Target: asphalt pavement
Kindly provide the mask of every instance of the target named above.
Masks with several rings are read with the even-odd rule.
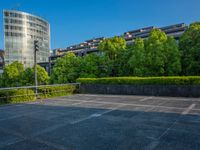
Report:
[[[16,104],[0,106],[0,149],[7,150],[144,150],[200,150],[200,99],[196,98],[153,97],[143,96],[109,95],[100,95],[78,94],[69,96],[42,100],[30,103]]]

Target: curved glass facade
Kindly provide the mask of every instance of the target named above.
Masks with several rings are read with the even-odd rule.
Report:
[[[34,40],[38,40],[39,42],[40,48],[38,53],[37,51],[37,62],[48,62],[48,59],[50,51],[50,26],[48,22],[40,17],[23,12],[19,11],[11,10],[6,10],[2,13],[4,13],[4,37],[5,59],[5,64],[9,64],[15,61],[18,61],[24,64],[25,67],[32,67],[34,63]]]

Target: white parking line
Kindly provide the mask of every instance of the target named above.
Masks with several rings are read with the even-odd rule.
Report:
[[[148,107],[163,108],[167,108],[171,109],[169,108],[174,109],[181,109],[182,110],[186,108],[174,107],[165,106],[153,105],[139,104],[133,104],[123,103],[117,102],[113,102],[99,101],[101,102],[97,101],[92,101],[94,103],[103,104],[113,104],[120,105],[135,106]],[[84,101],[86,100],[83,101],[81,102],[90,103],[91,101]],[[79,102],[81,103],[80,100]],[[74,101],[76,101],[75,99]]]
[[[138,100],[141,102],[148,100],[153,98],[151,97],[147,97],[142,99]]]
[[[71,104],[67,104],[70,106],[74,106],[79,105],[81,106],[81,104],[86,103],[90,103],[105,104],[112,104],[110,105],[114,104],[119,105],[134,106],[139,107],[137,106],[142,107],[150,107],[157,108],[172,109],[183,110],[183,114],[186,113],[187,115],[188,111],[187,113],[188,110],[185,110],[185,107],[180,107],[164,106],[159,106],[162,104],[166,103],[166,101],[164,101],[158,104],[154,105],[150,104],[151,105],[143,104],[134,104],[130,103],[114,102],[105,101],[101,100],[103,101],[93,100],[81,100],[71,99],[66,99],[66,103],[69,100],[69,101],[73,101],[75,103]],[[141,102],[144,101],[154,98],[152,97],[146,97],[140,100]],[[191,109],[196,110],[200,110],[200,109],[192,109],[196,106],[194,105],[192,105],[192,108],[186,108],[189,109],[189,112]],[[96,107],[98,107],[97,105]]]
[[[79,105],[80,104],[87,103],[87,101],[82,101],[80,102],[75,103],[71,104],[68,105],[72,106]]]
[[[99,94],[98,95],[92,94],[76,94],[76,96],[81,96],[94,97],[99,98],[97,97],[106,98],[141,98],[145,96],[137,95],[113,95]]]
[[[169,130],[171,130],[176,123],[177,123],[180,118],[180,116],[170,125],[172,126],[170,126],[159,136],[157,140],[159,140],[167,134]]]
[[[70,124],[74,124],[82,122],[90,119],[100,117],[105,114],[109,113],[118,109],[124,106],[125,105],[119,105],[121,106],[111,109],[110,109],[101,113],[95,113],[90,115],[90,116],[77,120],[71,122]]]
[[[156,141],[154,138],[153,140],[155,141],[153,141],[143,149],[146,150],[152,150],[156,148],[157,145],[158,147],[159,141]]]
[[[189,113],[190,111],[191,110],[197,105],[193,103],[194,104],[192,104],[186,109],[182,112],[182,115],[185,115]]]
[[[168,133],[168,131],[172,129],[174,125],[178,122],[181,116],[179,116],[171,125],[171,126],[164,131],[163,134],[160,135],[160,137],[158,137],[158,141],[160,139]],[[189,107],[182,112],[182,115],[184,115],[188,114],[190,110],[194,108],[196,104],[191,104]]]

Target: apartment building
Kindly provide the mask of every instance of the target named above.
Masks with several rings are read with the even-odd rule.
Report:
[[[96,52],[97,54],[98,50],[98,45],[105,39],[104,37],[100,37],[100,38],[91,39],[79,44],[70,46],[66,48],[62,49],[55,49],[54,52],[55,55],[52,56],[52,58],[61,56],[69,52],[72,52],[79,56],[83,56],[89,53]],[[135,39],[137,38],[141,38],[145,39],[149,37],[151,31],[158,27],[151,26],[149,27],[143,28],[126,32],[122,35],[119,36],[122,37],[126,40],[127,44],[128,45],[133,44]],[[167,36],[172,36],[178,41],[180,37],[185,31],[187,29],[187,25],[183,23],[179,24],[177,24],[159,28],[157,28],[165,32]]]

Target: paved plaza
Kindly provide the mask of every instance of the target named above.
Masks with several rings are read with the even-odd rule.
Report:
[[[99,95],[77,94],[71,96],[41,100],[36,102],[21,104],[16,104],[0,106],[0,149],[5,150],[144,150],[200,150],[200,99],[194,98],[181,98],[159,97],[137,96]]]

